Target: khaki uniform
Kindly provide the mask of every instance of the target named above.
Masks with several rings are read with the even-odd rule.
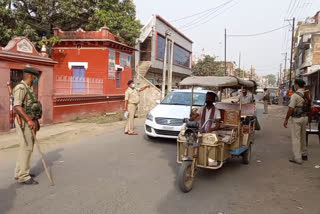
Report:
[[[307,116],[304,116],[300,117],[292,117],[291,120],[292,125],[291,128],[292,148],[295,161],[302,161],[301,159],[302,155],[307,155],[306,138],[306,127],[308,122],[308,118]],[[294,93],[291,97],[289,107],[294,108],[298,106],[303,106],[304,100],[302,97]],[[297,92],[304,94],[305,90],[303,89],[298,89]]]
[[[125,132],[129,132],[129,133],[134,131],[134,118],[137,107],[140,101],[139,92],[137,88],[132,89],[129,86],[125,93],[125,100],[128,101],[128,113],[129,113],[126,126],[125,128]]]
[[[34,145],[34,139],[32,134],[32,130],[29,127],[27,123],[22,118],[21,123],[22,121],[21,128],[16,119],[15,122],[16,129],[19,136],[19,143],[20,145],[18,157],[16,163],[15,174],[15,178],[18,178],[18,182],[23,182],[28,180],[31,178],[29,174],[31,166],[31,156],[33,151]],[[28,86],[24,81],[21,81],[22,84],[18,84],[13,90],[14,102],[14,106],[24,106],[29,105],[32,101],[27,93],[26,86],[33,94],[33,88]]]
[[[264,113],[266,113],[267,115],[268,111],[268,106],[269,96],[268,92],[264,92],[264,100],[263,98],[264,104]]]

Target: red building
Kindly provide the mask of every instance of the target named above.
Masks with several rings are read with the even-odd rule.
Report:
[[[52,56],[53,60],[58,62],[54,68],[54,79],[53,114],[54,122],[61,122],[90,114],[101,112],[115,112],[123,109],[124,98],[124,94],[127,87],[127,81],[132,79],[131,57],[135,49],[118,41],[112,33],[110,33],[108,27],[103,27],[98,31],[85,31],[81,29],[74,31],[63,31],[57,28],[54,29],[54,35],[60,37],[60,42],[54,45],[52,49]]]
[[[25,37],[15,37],[4,47],[0,47],[0,122],[0,132],[7,131],[14,127],[13,118],[13,108],[8,91],[7,82],[10,82],[12,87],[15,87],[23,78],[23,69],[27,66],[31,66],[37,69],[42,73],[38,83],[33,86],[36,95],[43,104],[43,116],[40,122],[43,124],[50,124],[53,120],[53,114],[52,110],[53,104],[52,99],[53,67],[56,62],[51,59],[44,53],[39,53],[31,42]]]

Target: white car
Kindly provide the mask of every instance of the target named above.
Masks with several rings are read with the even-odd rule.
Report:
[[[145,132],[148,137],[156,137],[177,139],[180,131],[184,126],[184,119],[189,118],[190,114],[191,92],[190,88],[183,90],[174,90],[168,95],[156,106],[150,111],[145,122]],[[193,102],[193,106],[198,107],[205,105],[206,94],[209,90],[194,90]]]

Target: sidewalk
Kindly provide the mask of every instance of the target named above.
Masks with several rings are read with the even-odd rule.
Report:
[[[71,143],[81,139],[87,138],[91,136],[95,136],[107,131],[124,128],[126,121],[118,121],[114,122],[102,124],[86,122],[69,122],[42,126],[40,130],[37,135],[38,141],[39,139],[40,144],[56,144]],[[0,134],[0,151],[8,149],[17,148],[19,145],[19,139],[14,129],[12,131],[5,133]],[[143,119],[137,119],[138,124]]]

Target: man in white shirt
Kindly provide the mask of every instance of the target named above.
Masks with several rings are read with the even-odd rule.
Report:
[[[190,120],[196,120],[196,118],[200,117],[200,132],[203,133],[207,133],[215,131],[219,129],[220,129],[220,125],[221,115],[220,110],[215,108],[214,104],[213,104],[217,98],[216,94],[212,92],[208,92],[206,95],[206,105],[202,107],[199,108],[195,114],[193,114]]]
[[[253,103],[255,102],[253,98],[251,93],[247,93],[247,89],[245,88],[243,88],[242,91],[242,98],[240,94],[237,101],[237,103],[240,103],[240,99],[241,99],[241,103],[244,104],[248,104]]]

